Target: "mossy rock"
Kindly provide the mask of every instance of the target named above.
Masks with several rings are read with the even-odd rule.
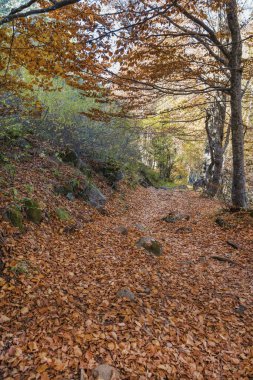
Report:
[[[54,191],[57,195],[61,195],[65,196],[70,192],[73,190],[65,185],[61,186],[60,184],[59,186],[57,185],[55,186],[54,187]]]
[[[33,223],[38,224],[42,221],[42,211],[39,204],[37,200],[28,198],[25,198],[24,201],[25,211],[28,219],[33,222]]]
[[[155,256],[162,256],[163,252],[163,249],[161,243],[151,237],[143,237],[141,238],[140,238],[136,245],[137,245],[138,248],[143,248],[151,254]]]
[[[67,210],[63,208],[57,208],[55,211],[57,216],[60,220],[65,221],[69,220],[71,217]]]
[[[106,198],[98,188],[94,185],[90,183],[80,195],[84,200],[92,206],[99,209],[99,208],[103,208],[106,202]]]
[[[70,164],[73,164],[71,165],[76,166],[78,162],[78,157],[77,153],[73,150],[69,148],[66,148],[66,150],[59,153],[59,157],[61,158],[63,162]]]
[[[16,140],[16,146],[17,146],[22,149],[30,149],[32,147],[29,141],[24,138],[20,137]]]
[[[177,212],[171,212],[166,216],[162,218],[162,221],[164,221],[168,223],[174,223],[178,221],[185,220],[187,220],[187,222],[190,218],[190,216],[186,214],[182,214]]]
[[[54,186],[54,192],[59,195],[67,196],[70,193],[74,194],[73,195],[78,197],[82,192],[86,185],[85,183],[81,183],[78,179],[75,178],[71,180],[63,185],[58,185]]]
[[[24,231],[23,216],[20,210],[17,206],[12,206],[8,208],[6,214],[12,225],[19,228],[19,230],[23,232]]]
[[[15,266],[11,267],[11,271],[15,273],[17,275],[25,274],[29,274],[29,263],[27,261],[23,260],[22,260],[18,262]]]
[[[233,227],[233,225],[232,224],[228,222],[224,219],[220,217],[219,217],[215,219],[215,223],[220,227],[225,229],[229,229]]]

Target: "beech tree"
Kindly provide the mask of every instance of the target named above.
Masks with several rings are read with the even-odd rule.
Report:
[[[226,114],[227,105],[226,102],[226,97],[222,92],[221,94],[217,93],[215,99],[211,104],[206,110],[205,128],[207,136],[207,147],[206,151],[207,159],[205,164],[206,182],[206,188],[207,194],[213,197],[221,190],[224,155],[229,143],[230,133],[230,123],[227,127],[226,133],[225,134]]]
[[[85,92],[85,95],[102,97],[108,90],[102,86],[101,71],[99,59],[102,55],[106,56],[108,50],[99,46],[91,48],[88,42],[96,24],[103,22],[102,18],[98,16],[99,8],[96,4],[89,5],[89,3],[71,0],[51,1],[40,3],[37,8],[36,1],[30,1],[21,6],[14,9],[6,16],[1,19],[0,38],[0,95],[5,97],[13,95],[21,97],[30,103],[37,85],[48,90],[52,84],[52,79],[59,76],[70,85]],[[8,112],[8,107],[1,103],[0,110],[1,114]],[[9,111],[14,112],[13,106]]]
[[[242,47],[245,40],[252,37],[248,35],[242,37],[242,24],[240,24],[240,18],[242,11],[238,0],[217,0],[212,2],[205,0],[194,0],[190,2],[185,0],[166,0],[154,5],[152,2],[140,1],[134,1],[117,4],[115,12],[111,16],[121,25],[113,30],[105,30],[100,33],[100,39],[112,34],[118,36],[118,48],[115,53],[116,57],[121,63],[121,73],[111,73],[112,77],[131,94],[130,99],[131,107],[138,91],[149,92],[157,96],[164,94],[179,96],[184,95],[222,93],[229,98],[230,106],[230,122],[232,139],[233,157],[232,202],[235,207],[247,207],[247,201],[244,162],[244,130],[242,116],[242,98],[243,94],[242,81],[243,70],[245,65],[242,55]],[[219,24],[215,19],[223,12],[225,16],[227,28],[219,28]],[[143,104],[144,96],[136,101],[135,107]]]

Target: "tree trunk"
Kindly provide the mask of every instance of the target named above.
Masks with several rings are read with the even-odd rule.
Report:
[[[210,156],[211,161],[206,170],[206,191],[209,196],[213,197],[217,194],[220,189],[222,181],[223,162],[223,158],[226,148],[226,143],[223,148],[224,133],[226,114],[226,95],[221,93],[217,93],[216,99],[212,107],[207,111],[206,124],[206,129],[208,140],[208,151],[207,151]]]
[[[231,86],[230,94],[231,114],[232,147],[233,151],[233,168],[232,191],[232,202],[235,207],[242,208],[246,208],[247,205],[246,185],[244,163],[244,134],[242,116],[242,44],[239,21],[238,20],[237,0],[228,0],[226,7],[228,25],[231,35],[231,49],[230,53],[229,66],[231,78],[230,80]]]

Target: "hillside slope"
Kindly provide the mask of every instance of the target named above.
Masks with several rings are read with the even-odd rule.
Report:
[[[1,223],[1,237],[4,268],[0,274],[1,298],[0,379],[80,379],[80,367],[89,375],[91,369],[102,363],[111,364],[119,370],[122,379],[249,379],[253,376],[252,329],[252,272],[253,218],[243,213],[221,214],[221,205],[190,191],[136,188],[132,191],[123,183],[117,192],[112,191],[101,177],[95,176],[95,181],[107,196],[106,212],[101,213],[80,199],[69,200],[53,191],[55,184],[77,176],[76,169],[40,154],[17,162],[12,181],[1,193],[2,218]],[[28,196],[38,199],[43,208],[43,220],[39,225],[25,220],[25,229],[22,233],[5,219],[4,212],[9,203]],[[143,236],[151,236],[163,245],[163,255],[157,257],[136,246],[136,242]],[[64,208],[71,217],[66,220],[60,220],[55,213],[55,208]],[[214,222],[219,212],[224,224],[222,228]],[[169,222],[162,219],[168,215],[177,217]],[[120,297],[123,289],[127,297]],[[3,168],[2,177],[7,177]]]

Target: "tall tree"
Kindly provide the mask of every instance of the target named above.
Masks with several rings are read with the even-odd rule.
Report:
[[[218,193],[221,188],[222,180],[223,163],[224,159],[224,154],[228,145],[229,141],[230,131],[230,123],[225,132],[226,112],[226,95],[217,93],[214,100],[211,105],[206,111],[206,118],[205,125],[207,136],[207,140],[208,142],[206,152],[209,159],[206,160],[206,180],[207,194],[213,197]]]
[[[127,90],[131,92],[131,104],[136,96],[136,90],[153,93],[154,95],[171,94],[178,96],[196,94],[206,94],[219,91],[230,97],[230,105],[233,154],[233,175],[232,198],[233,205],[237,207],[246,207],[247,203],[244,164],[244,138],[242,118],[242,78],[243,70],[242,49],[243,41],[251,36],[241,36],[241,27],[239,20],[242,10],[237,3],[241,0],[215,0],[211,2],[206,0],[194,0],[190,2],[185,0],[165,0],[154,5],[152,1],[134,1],[118,4],[114,16],[121,24],[117,29],[104,31],[100,38],[106,38],[110,33],[118,36],[118,49],[116,53],[117,59],[121,61],[121,73],[112,73],[113,77]],[[225,12],[228,26],[226,30],[220,29],[219,24],[216,20],[221,11]],[[140,106],[144,100],[139,97],[136,104]]]

